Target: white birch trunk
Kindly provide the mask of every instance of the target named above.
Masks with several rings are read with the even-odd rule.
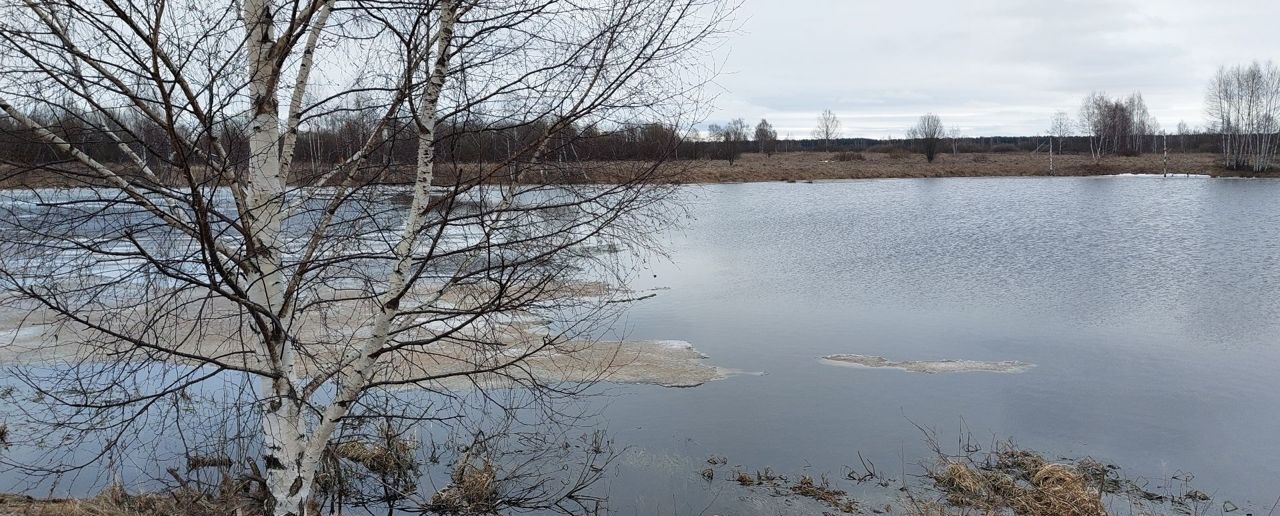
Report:
[[[417,169],[413,197],[402,233],[394,249],[396,264],[389,277],[385,294],[375,319],[373,333],[363,345],[346,355],[344,362],[350,364],[339,376],[334,400],[327,406],[314,430],[307,436],[301,427],[292,366],[285,361],[288,382],[276,382],[275,388],[288,390],[288,401],[263,420],[268,443],[278,443],[274,449],[278,456],[286,458],[280,468],[269,475],[269,486],[276,498],[275,515],[302,514],[324,451],[338,424],[369,383],[376,360],[376,352],[387,344],[394,318],[399,314],[399,299],[408,282],[415,243],[423,227],[434,173],[434,144],[438,102],[448,70],[449,52],[455,22],[456,7],[451,0],[441,2],[440,24],[435,61],[420,103]]]
[[[275,58],[276,47],[270,1],[266,0],[244,0],[251,119],[248,140],[250,154],[246,173],[240,186],[245,200],[242,216],[246,243],[249,247],[248,295],[251,302],[270,315],[270,320],[258,331],[274,378],[263,378],[262,385],[265,405],[262,417],[263,449],[267,486],[274,498],[273,512],[278,515],[303,514],[303,506],[309,494],[310,483],[301,474],[303,435],[300,401],[295,386],[299,383],[293,366],[294,351],[286,340],[280,311],[284,303],[284,279],[281,264],[281,232],[284,215],[284,186],[279,149],[279,104],[277,93],[280,71]]]

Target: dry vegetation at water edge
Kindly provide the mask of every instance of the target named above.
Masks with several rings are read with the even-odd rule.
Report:
[[[1049,176],[1048,154],[1013,153],[953,154],[939,154],[933,163],[928,163],[923,155],[910,153],[849,153],[797,152],[767,156],[760,154],[745,154],[731,166],[724,160],[700,162],[686,171],[680,182],[696,183],[826,180],[849,179],[1002,176]],[[1137,156],[1108,156],[1096,167],[1088,155],[1067,154],[1055,157],[1055,175],[1076,176],[1127,174],[1160,174],[1164,169],[1163,157],[1154,153]],[[1222,174],[1218,155],[1206,153],[1170,154],[1168,169],[1172,174]]]

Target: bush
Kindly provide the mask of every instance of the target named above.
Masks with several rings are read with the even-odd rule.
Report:
[[[888,153],[890,158],[895,159],[903,159],[907,158],[911,156],[911,152],[909,150],[899,147],[893,147]]]
[[[860,152],[853,152],[843,151],[835,154],[831,159],[834,161],[842,162],[857,161],[865,161],[866,157]]]
[[[991,147],[990,152],[997,153],[1005,153],[1016,152],[1020,150],[1016,145],[1010,144],[998,144]]]

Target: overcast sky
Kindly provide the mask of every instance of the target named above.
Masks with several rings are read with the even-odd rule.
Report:
[[[721,50],[723,74],[716,80],[720,90],[709,124],[742,116],[753,125],[762,117],[769,119],[782,137],[807,138],[818,113],[828,107],[841,118],[845,137],[899,137],[916,117],[926,112],[937,112],[948,127],[959,126],[966,135],[1025,135],[1045,133],[1051,113],[1063,109],[1075,116],[1082,96],[1095,89],[1121,96],[1141,90],[1152,113],[1171,131],[1181,119],[1194,126],[1203,125],[1203,96],[1208,81],[1219,65],[1280,58],[1280,0],[816,0],[745,0],[736,16],[740,31],[730,36]]]

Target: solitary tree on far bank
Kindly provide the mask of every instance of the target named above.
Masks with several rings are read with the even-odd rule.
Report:
[[[827,109],[822,112],[817,120],[817,124],[812,133],[813,138],[822,142],[823,150],[829,152],[831,141],[841,137],[841,122],[831,110]]]
[[[766,119],[761,119],[755,129],[754,138],[758,148],[758,152],[770,157],[774,154],[777,146],[777,133]]]
[[[1074,132],[1073,127],[1073,122],[1069,114],[1065,111],[1058,111],[1052,115],[1050,123],[1050,135],[1056,142],[1058,154],[1063,152],[1066,139],[1072,136]]]
[[[748,137],[748,126],[743,118],[737,118],[724,125],[713,124],[708,127],[708,131],[714,140],[719,142],[720,152],[722,158],[728,161],[731,166],[742,152],[742,148]]]
[[[920,117],[915,126],[908,130],[907,137],[914,140],[919,149],[925,156],[927,161],[932,163],[935,159],[946,131],[939,116],[931,112]]]

